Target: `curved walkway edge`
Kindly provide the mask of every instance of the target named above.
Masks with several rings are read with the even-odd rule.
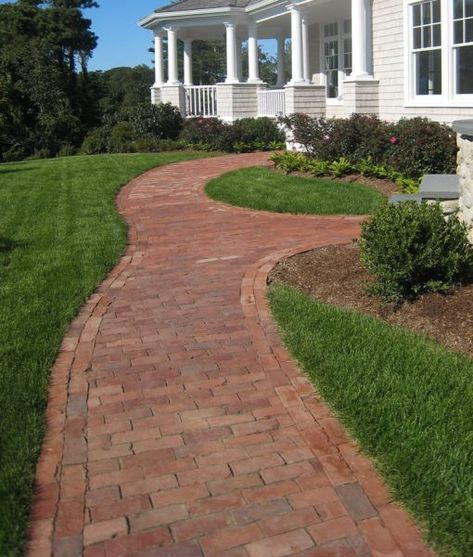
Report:
[[[359,231],[359,218],[280,215],[239,209],[213,202],[202,193],[206,181],[226,171],[267,163],[265,154],[249,154],[190,161],[158,168],[133,180],[118,195],[118,207],[129,225],[129,246],[125,256],[83,308],[66,335],[51,375],[46,434],[38,464],[27,554],[36,557],[285,557],[425,557],[434,555],[422,542],[420,533],[404,511],[394,504],[369,460],[361,454],[282,345],[265,297],[268,271],[283,257],[319,246],[350,241]]]

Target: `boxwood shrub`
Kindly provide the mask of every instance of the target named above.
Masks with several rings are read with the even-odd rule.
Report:
[[[398,303],[426,292],[447,292],[454,287],[471,281],[473,274],[473,248],[468,241],[468,227],[455,215],[444,217],[440,204],[418,203],[409,201],[394,205],[384,205],[368,220],[362,224],[362,233],[360,241],[361,261],[375,278],[371,291],[385,301]]]

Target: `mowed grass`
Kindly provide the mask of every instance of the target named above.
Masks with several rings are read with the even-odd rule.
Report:
[[[309,178],[280,174],[269,168],[261,167],[253,167],[231,172],[210,181],[207,185],[205,190],[208,196],[215,200],[246,208],[284,213],[328,215],[339,214],[361,215],[370,214],[385,201],[383,195],[374,189],[357,183],[350,183],[318,178]]]
[[[126,226],[116,211],[115,197],[121,186],[140,173],[155,166],[200,156],[195,154],[179,153],[115,155],[78,157],[0,165],[0,556],[21,555],[31,496],[35,467],[44,430],[44,415],[47,398],[48,375],[63,335],[79,308],[122,254],[126,245]]]
[[[322,304],[291,288],[278,285],[269,288],[269,301],[287,346],[297,360],[308,373],[325,399],[336,411],[345,425],[367,453],[373,457],[395,495],[426,528],[429,541],[441,550],[441,554],[465,557],[472,557],[473,551],[473,361],[465,356],[451,352],[427,338],[384,323],[372,317]]]

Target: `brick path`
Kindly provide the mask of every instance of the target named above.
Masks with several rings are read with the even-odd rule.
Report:
[[[279,557],[293,555],[308,557],[431,556],[420,540],[419,533],[402,510],[390,502],[389,495],[373,470],[281,346],[264,298],[266,274],[281,255],[320,245],[348,241],[359,231],[357,218],[300,217],[253,212],[221,205],[205,198],[201,190],[208,179],[231,169],[265,163],[265,155],[253,154],[187,162],[156,169],[135,180],[120,193],[118,206],[130,225],[130,245],[126,256],[87,304],[66,335],[52,375],[48,413],[48,430],[37,472],[37,496],[33,506],[29,556],[85,557]]]

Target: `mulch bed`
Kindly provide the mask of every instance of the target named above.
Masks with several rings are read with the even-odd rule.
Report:
[[[346,246],[331,246],[313,250],[287,259],[279,263],[270,274],[269,283],[281,283],[295,287],[320,301],[373,315],[392,324],[398,325],[429,336],[448,347],[473,357],[473,285],[462,287],[448,295],[434,294],[426,294],[412,302],[407,302],[399,307],[383,304],[376,298],[367,294],[367,288],[373,277],[360,265],[358,247],[354,244]]]

